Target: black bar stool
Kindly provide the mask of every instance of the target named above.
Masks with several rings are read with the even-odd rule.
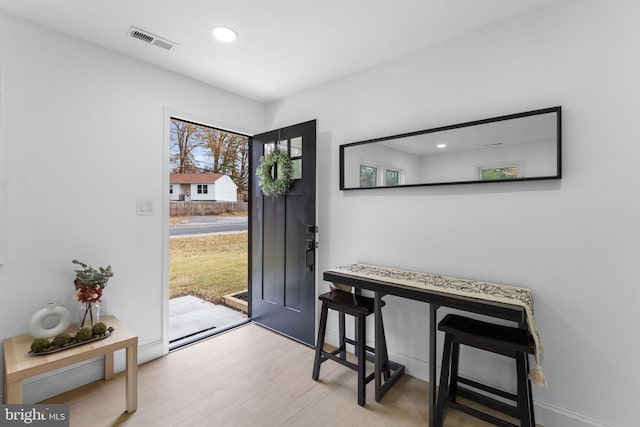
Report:
[[[516,425],[458,402],[456,398],[460,396],[497,410],[520,420],[520,426],[535,427],[535,421],[531,385],[528,375],[529,367],[528,354],[533,354],[536,348],[529,330],[489,323],[449,313],[439,324],[438,329],[445,332],[445,339],[435,420],[436,426],[443,426],[445,407],[454,408],[498,426],[516,426]],[[514,358],[516,362],[517,378],[517,395],[458,376],[459,350],[460,344],[476,348]],[[464,384],[478,390],[516,402],[515,406],[457,384]]]
[[[358,404],[364,407],[366,384],[375,379],[375,372],[367,376],[365,370],[365,363],[368,357],[371,361],[376,350],[366,344],[366,317],[374,312],[374,299],[340,290],[333,290],[319,296],[322,306],[316,348],[312,377],[313,380],[318,380],[321,364],[330,359],[356,371],[358,375]],[[330,352],[324,350],[324,346],[327,318],[329,309],[339,312],[339,346],[334,350]],[[386,380],[390,377],[390,369],[383,326],[381,323],[383,348],[378,350],[383,358],[383,372]],[[345,332],[345,313],[355,317],[355,340],[347,338]],[[354,345],[357,363],[352,363],[346,359],[346,344]],[[367,356],[368,351],[371,355]]]

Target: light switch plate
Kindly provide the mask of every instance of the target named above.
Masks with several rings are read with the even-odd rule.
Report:
[[[137,215],[153,215],[153,205],[152,201],[144,200],[138,200],[137,203]]]

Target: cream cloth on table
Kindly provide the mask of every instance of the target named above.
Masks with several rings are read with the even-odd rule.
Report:
[[[547,386],[547,381],[540,365],[540,355],[543,350],[534,315],[532,290],[512,286],[443,276],[356,263],[346,265],[330,270],[339,273],[346,273],[357,276],[373,278],[384,282],[447,293],[491,301],[501,302],[524,307],[528,326],[535,343],[535,351],[536,367],[530,370],[529,377],[533,383],[539,386]],[[351,291],[351,286],[342,285],[331,283],[330,288]]]

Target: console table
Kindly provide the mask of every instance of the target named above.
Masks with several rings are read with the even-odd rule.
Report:
[[[430,307],[429,344],[429,425],[434,427],[436,400],[436,351],[437,311],[439,307],[448,307],[516,322],[521,328],[529,328],[534,338],[538,351],[540,347],[539,338],[533,314],[533,298],[530,290],[523,288],[442,276],[363,264],[350,264],[323,272],[323,279],[334,284],[351,286],[359,290],[374,291],[375,341],[375,348],[382,348],[382,338],[379,326],[381,322],[381,298],[387,294],[428,303]],[[382,373],[382,361],[375,352],[375,398],[378,402],[405,371],[402,366],[383,382]]]
[[[22,381],[28,378],[100,356],[104,356],[104,380],[111,380],[114,375],[114,351],[126,349],[126,412],[134,412],[137,408],[137,354],[138,336],[113,316],[106,316],[100,320],[114,329],[113,333],[107,338],[46,355],[33,355],[27,354],[34,339],[31,335],[18,336],[4,340],[4,404],[22,404]],[[66,332],[73,334],[79,328],[75,324]]]

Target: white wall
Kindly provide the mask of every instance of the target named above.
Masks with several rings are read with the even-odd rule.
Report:
[[[141,362],[162,353],[164,260],[163,223],[168,212],[168,114],[209,119],[208,124],[249,133],[264,129],[265,105],[248,100],[6,15],[0,14],[1,155],[8,157],[2,163],[8,169],[0,174],[8,179],[8,234],[0,237],[7,246],[6,263],[0,265],[0,340],[27,332],[28,319],[49,300],[61,303],[77,312],[73,297],[73,258],[95,265],[111,264],[115,274],[105,290],[108,310],[139,334]],[[61,392],[75,384],[99,377],[98,366],[78,368],[64,377],[41,379],[40,383],[25,385],[25,402],[33,402]],[[136,216],[137,199],[153,201],[153,216]]]
[[[640,3],[566,0],[548,5],[519,18],[486,28],[406,57],[309,90],[268,106],[269,128],[318,118],[319,293],[328,288],[321,280],[321,271],[349,262],[358,261],[529,287],[534,291],[538,321],[545,350],[542,364],[551,386],[534,390],[538,422],[548,426],[598,425],[629,426],[638,424],[633,413],[640,387],[637,374],[639,350],[637,308],[640,297],[637,266],[640,253],[640,198],[637,172],[640,155],[640,61],[635,53],[640,35]],[[563,106],[563,180],[554,181],[339,192],[339,144],[558,105]],[[389,348],[394,358],[406,363],[412,376],[427,376],[427,306],[388,297],[384,315]],[[508,383],[502,360],[478,356],[469,374],[505,387]],[[488,251],[486,242],[501,242],[511,250]]]

